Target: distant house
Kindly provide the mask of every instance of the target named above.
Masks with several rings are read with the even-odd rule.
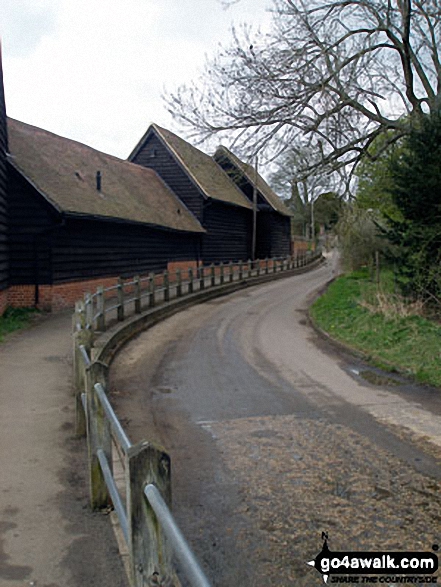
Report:
[[[167,269],[170,262],[197,264],[200,258],[201,238],[205,231],[195,217],[154,171],[97,151],[87,146],[15,120],[8,119],[9,152],[8,158],[9,190],[9,305],[38,305],[55,308],[70,304],[85,291],[97,285],[114,283],[117,277]]]
[[[8,226],[7,223],[7,179],[6,164],[7,142],[7,132],[6,113],[3,84],[1,53],[1,46],[0,48],[0,315],[2,315],[7,305],[8,299],[9,273],[9,257],[7,239]]]
[[[244,194],[228,177],[214,159],[171,132],[153,124],[149,128],[128,159],[141,166],[155,170],[186,205],[199,221],[206,231],[201,240],[201,258],[204,263],[208,263],[235,260],[245,260],[251,258],[252,230],[252,204]]]
[[[257,205],[256,248],[256,257],[261,258],[286,256],[290,255],[291,249],[290,219],[291,214],[283,202],[268,185],[259,173],[250,165],[242,161],[225,147],[221,146],[216,151],[214,159],[236,184],[251,203],[253,203],[254,191],[256,185]]]

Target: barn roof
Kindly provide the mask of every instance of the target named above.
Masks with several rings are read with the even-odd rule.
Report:
[[[9,160],[28,181],[57,209],[62,212],[132,221],[184,231],[197,232],[205,232],[199,222],[153,170],[147,169],[96,150],[80,143],[27,124],[8,118],[9,152]],[[101,191],[97,190],[97,170],[101,173]]]
[[[219,146],[215,152],[214,159],[219,161],[226,158],[248,182],[254,187],[255,182],[255,171],[254,167],[246,163],[240,159],[224,146]],[[271,188],[259,173],[257,175],[257,190],[273,209],[274,210],[284,215],[288,216],[292,215],[281,199]]]
[[[213,158],[190,144],[175,134],[155,124],[152,124],[129,157],[129,161],[133,159],[143,147],[149,135],[154,132],[197,186],[205,197],[247,208],[252,209],[250,202],[225,173]]]

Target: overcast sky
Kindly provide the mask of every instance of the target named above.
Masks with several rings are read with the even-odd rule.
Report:
[[[0,0],[0,14],[5,91],[8,116],[87,144],[99,150],[124,158],[128,156],[151,122],[155,122],[172,130],[179,130],[167,112],[161,97],[165,89],[172,89],[195,78],[205,62],[205,57],[213,54],[220,43],[229,44],[231,24],[244,22],[265,27],[270,17],[266,10],[271,0],[241,0],[226,10],[220,0]]]

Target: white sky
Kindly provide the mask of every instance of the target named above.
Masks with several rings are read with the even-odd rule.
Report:
[[[231,38],[230,30],[232,22],[266,26],[270,18],[265,8],[272,4],[270,0],[242,0],[225,10],[220,0],[0,0],[0,16],[6,105],[9,116],[92,146],[97,149],[124,158],[128,156],[152,121],[172,130],[180,131],[166,110],[162,97],[165,88],[170,90],[195,78],[204,65],[205,57],[213,55],[220,42],[227,46]]]

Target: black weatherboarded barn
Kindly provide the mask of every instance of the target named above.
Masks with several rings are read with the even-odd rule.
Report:
[[[220,146],[216,151],[214,158],[242,191],[250,202],[253,202],[254,188],[256,186],[257,203],[256,258],[289,256],[291,252],[291,224],[290,220],[291,214],[283,202],[274,192],[262,177],[255,170],[252,166],[242,161],[224,146]]]
[[[164,270],[170,262],[197,263],[200,256],[200,241],[204,231],[199,222],[154,171],[100,152],[79,143],[8,118],[9,144],[10,154],[8,158],[10,214],[9,218],[10,268],[10,301],[16,298],[19,305],[37,303],[46,306],[57,307],[72,303],[81,292],[97,283],[109,284],[119,276],[131,276],[143,272]]]
[[[149,128],[128,159],[139,165],[156,170],[168,185],[179,197],[200,222],[206,231],[202,238],[201,251],[201,258],[204,263],[208,263],[235,260],[245,260],[251,258],[252,230],[252,204],[228,177],[214,159],[202,152],[171,132],[153,124]]]
[[[0,48],[0,315],[2,314],[7,305],[7,290],[9,283],[9,259],[7,237],[8,228],[7,223],[7,181],[6,164],[7,142],[7,130],[5,100],[4,95],[1,53],[1,46]]]

